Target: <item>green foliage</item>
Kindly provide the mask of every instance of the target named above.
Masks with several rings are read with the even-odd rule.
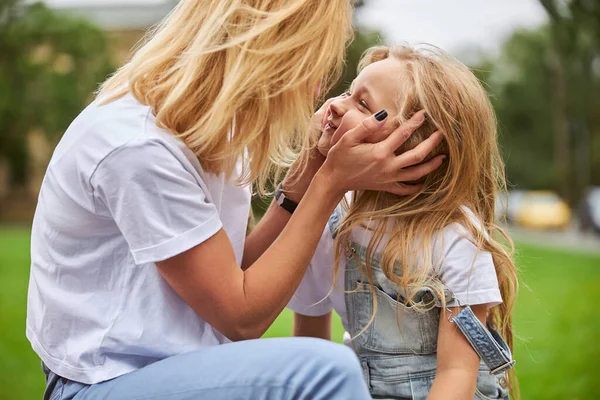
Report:
[[[38,129],[46,133],[51,139],[56,138],[64,132],[72,120],[92,98],[92,93],[113,69],[110,59],[109,44],[105,34],[98,28],[86,21],[70,17],[51,10],[42,4],[24,5],[15,0],[0,2],[0,73],[3,78],[0,83],[0,157],[8,160],[13,183],[24,183],[27,179],[27,150],[26,134],[33,129]]]
[[[510,184],[529,189],[547,189],[556,187],[556,174],[553,168],[553,127],[550,79],[550,72],[547,63],[548,38],[546,30],[529,32],[525,31],[516,33],[504,44],[501,57],[493,62],[489,61],[477,68],[488,72],[483,78],[487,82],[499,120],[500,142],[507,168],[507,174]]]
[[[356,78],[358,65],[362,54],[369,48],[376,45],[382,44],[382,38],[380,33],[376,31],[371,31],[359,28],[355,30],[355,36],[353,41],[348,49],[346,57],[346,65],[342,77],[338,83],[330,92],[326,98],[339,95],[348,89],[352,81]]]
[[[515,32],[505,43],[498,58],[486,60],[476,68],[486,72],[479,75],[488,84],[498,116],[502,145],[507,166],[507,175],[512,185],[527,189],[554,189],[574,204],[588,185],[600,185],[600,117],[597,111],[600,107],[600,99],[597,95],[600,91],[600,2],[577,0],[562,2],[551,0],[540,0],[550,16],[549,23],[539,29]]]

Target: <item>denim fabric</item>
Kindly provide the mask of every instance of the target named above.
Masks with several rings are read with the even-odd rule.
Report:
[[[349,329],[352,339],[351,344],[358,355],[363,369],[363,374],[373,399],[408,399],[415,400],[426,399],[434,380],[437,366],[436,351],[440,312],[440,307],[428,307],[429,311],[418,311],[399,302],[407,294],[387,278],[380,267],[378,254],[374,256],[371,265],[372,276],[377,304],[374,318],[371,323],[375,305],[368,278],[363,276],[360,265],[365,263],[367,249],[352,242],[346,251],[345,280],[345,298]],[[480,364],[475,399],[508,399],[505,374],[491,375],[490,368],[483,356]],[[429,287],[412,288],[415,301],[427,304],[441,304],[440,300]],[[481,331],[477,331],[477,338],[473,339],[477,345],[474,349],[481,355],[480,350],[488,351],[494,340],[488,331],[484,329],[489,336],[480,336]],[[339,209],[330,218],[329,225],[331,232],[335,237],[340,218]],[[454,296],[448,288],[444,288],[445,300],[449,305],[454,303]],[[466,312],[459,321],[465,326],[475,326]],[[402,273],[401,264],[395,266],[397,275]],[[464,331],[467,336],[474,330],[470,327]],[[504,343],[498,334],[494,332],[498,339]],[[483,326],[471,312],[473,318]]]
[[[488,330],[476,317],[470,307],[466,307],[452,319],[463,333],[467,339],[482,359],[491,370],[491,374],[497,374],[505,371],[511,368],[515,364],[508,346],[497,332],[493,330]]]
[[[284,399],[309,400],[365,400],[371,397],[361,377],[361,370],[356,355],[345,346],[319,339],[307,338],[279,338],[244,341],[214,346],[198,351],[171,357],[111,380],[91,385],[87,385],[65,379],[44,368],[47,379],[45,400],[197,400],[201,399],[220,400],[279,400]]]

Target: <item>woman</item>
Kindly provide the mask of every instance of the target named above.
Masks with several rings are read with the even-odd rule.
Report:
[[[347,133],[325,158],[312,148],[316,138],[309,126],[319,87],[324,93],[339,71],[351,29],[351,12],[348,0],[183,0],[126,65],[104,84],[97,99],[74,120],[55,150],[42,186],[32,230],[32,263],[28,303],[27,336],[43,362],[47,378],[46,399],[181,399],[185,398],[236,399],[360,399],[368,397],[355,356],[345,348],[313,339],[249,340],[260,337],[286,305],[301,280],[330,214],[348,189],[373,189],[410,194],[419,188],[396,183],[417,180],[440,165],[441,158],[416,166],[440,140],[435,136],[416,149],[397,158],[393,153],[424,118],[421,114],[377,143],[363,143],[384,124],[385,110],[367,118],[361,126]],[[278,204],[274,204],[251,235],[245,238],[252,183],[262,190],[275,165],[284,166],[296,149],[304,149],[284,180]],[[301,202],[295,211],[288,205]]]

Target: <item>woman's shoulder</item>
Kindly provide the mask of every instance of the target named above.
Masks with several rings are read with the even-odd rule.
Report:
[[[90,132],[100,135],[114,147],[118,147],[133,143],[141,143],[157,141],[173,142],[178,140],[169,132],[157,126],[154,115],[150,107],[141,103],[130,94],[126,94],[121,97],[109,102],[104,102],[99,98],[91,104],[84,119],[84,123]]]
[[[57,169],[61,165],[77,163],[78,169],[91,176],[100,164],[107,162],[114,154],[123,153],[128,157],[138,161],[148,159],[143,156],[160,150],[178,154],[185,153],[186,149],[176,137],[168,132],[156,126],[153,115],[149,107],[140,103],[131,94],[127,94],[110,102],[105,102],[101,99],[97,99],[84,109],[69,127],[61,139],[53,155],[50,166]],[[186,159],[191,158],[186,156],[181,158]]]

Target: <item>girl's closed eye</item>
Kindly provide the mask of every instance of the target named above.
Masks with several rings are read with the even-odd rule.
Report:
[[[368,105],[364,100],[360,100],[359,103],[359,105],[366,109],[366,111],[371,112],[371,111]]]
[[[361,99],[360,101],[359,99],[358,105],[363,108],[368,112],[371,112],[370,108],[366,101]],[[343,97],[351,97],[352,95],[351,91],[349,89],[342,94]]]

